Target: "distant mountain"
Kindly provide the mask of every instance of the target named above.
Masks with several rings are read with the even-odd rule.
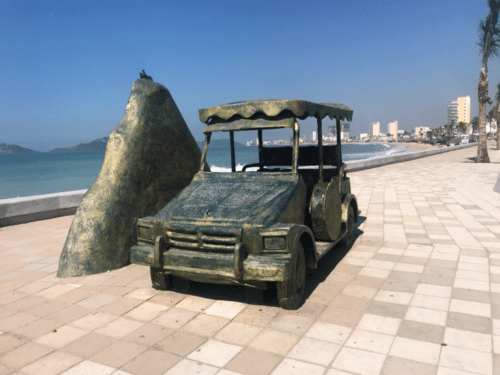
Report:
[[[16,145],[12,144],[0,143],[0,155],[14,154],[27,153],[38,153],[38,151],[36,151]]]
[[[230,141],[227,139],[219,139],[217,140],[211,140],[210,145],[210,147],[230,147]],[[197,143],[201,150],[202,150],[204,145],[204,141],[198,141]],[[235,143],[234,141],[235,147],[244,146],[244,145],[240,143],[235,141]]]
[[[48,151],[52,153],[69,152],[73,152],[96,151],[105,151],[106,147],[109,137],[104,137],[89,142],[83,143],[79,143],[73,147],[67,148],[58,148]]]

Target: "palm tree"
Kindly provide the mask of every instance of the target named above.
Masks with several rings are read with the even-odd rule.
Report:
[[[456,127],[461,133],[465,134],[467,132],[467,128],[468,128],[466,123],[464,122],[459,122]]]
[[[479,27],[480,35],[480,40],[478,44],[481,49],[482,57],[482,67],[478,84],[479,121],[479,139],[477,155],[477,162],[486,163],[490,162],[487,147],[487,139],[485,122],[486,116],[486,107],[487,103],[493,103],[488,96],[488,83],[489,85],[487,64],[488,60],[491,56],[498,56],[499,52],[500,42],[499,37],[500,31],[496,26],[500,8],[500,0],[489,0],[488,2],[490,9],[485,21],[480,21]]]
[[[496,103],[495,105],[490,112],[491,114],[492,119],[494,119],[496,123],[497,128],[496,131],[496,136],[497,150],[500,150],[500,128],[499,130],[500,124],[500,82],[497,86],[497,92],[495,96]]]

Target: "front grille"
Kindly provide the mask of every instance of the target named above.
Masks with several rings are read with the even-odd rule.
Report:
[[[169,247],[174,249],[211,252],[220,253],[233,253],[236,244],[239,240],[235,234],[187,231],[171,230],[166,233],[169,238]]]

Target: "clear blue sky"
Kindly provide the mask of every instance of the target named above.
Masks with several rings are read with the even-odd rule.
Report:
[[[66,147],[108,135],[122,118],[132,85],[143,68],[154,80],[168,87],[196,140],[201,140],[203,127],[198,118],[198,109],[234,101],[270,98],[286,98],[347,104],[354,112],[350,134],[367,133],[369,122],[379,121],[384,132],[389,121],[398,120],[400,129],[411,130],[416,126],[436,127],[447,123],[447,104],[461,96],[471,95],[472,116],[478,115],[477,85],[481,64],[477,46],[479,20],[485,18],[488,12],[487,0],[299,1],[188,1],[74,1],[26,1],[1,0],[0,6],[0,141],[44,151],[60,146]],[[494,97],[500,74],[498,58],[489,61],[490,96]],[[312,127],[303,130],[309,137]]]

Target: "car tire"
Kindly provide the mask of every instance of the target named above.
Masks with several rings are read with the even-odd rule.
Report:
[[[345,236],[343,238],[340,243],[343,248],[347,249],[351,247],[353,245],[355,237],[355,235],[354,237],[355,229],[354,224],[355,226],[354,210],[352,205],[349,205],[348,211],[347,224],[347,232]]]
[[[152,267],[151,266],[150,270],[152,285],[153,288],[159,290],[168,290],[171,286],[171,280],[170,275],[166,274],[160,269]]]
[[[295,246],[297,247],[293,257],[292,271],[289,279],[282,282],[277,282],[277,295],[279,304],[281,308],[289,310],[296,310],[303,304],[305,291],[306,267],[306,263],[305,256],[302,244],[300,242]]]

